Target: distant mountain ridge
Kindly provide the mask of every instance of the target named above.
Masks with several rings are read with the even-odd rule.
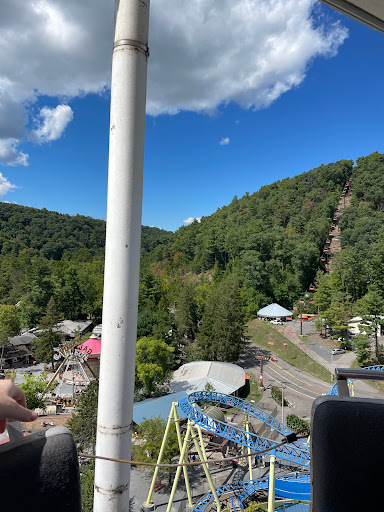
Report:
[[[70,253],[79,249],[87,249],[92,256],[104,252],[106,222],[102,220],[80,215],[72,216],[51,211],[13,204],[0,202],[0,256],[10,254],[16,256],[24,249],[30,249],[37,252],[46,259],[61,260],[66,251]],[[154,228],[142,226],[142,247],[144,252],[151,252],[160,241],[169,236],[169,232]]]
[[[142,335],[167,332],[173,328],[169,308],[174,308],[186,281],[192,282],[194,299],[200,318],[209,296],[219,283],[229,277],[236,281],[247,316],[252,318],[261,307],[273,302],[290,309],[323,269],[320,259],[344,185],[352,176],[354,185],[350,206],[341,219],[341,250],[333,260],[332,287],[356,301],[366,294],[369,286],[376,286],[384,296],[384,155],[377,153],[357,159],[355,167],[352,160],[343,160],[318,167],[302,174],[261,187],[258,191],[233,200],[212,214],[179,229],[175,233],[143,226],[142,234],[139,301],[139,329]],[[0,304],[20,304],[19,311],[25,325],[34,325],[41,317],[51,296],[55,298],[59,309],[66,318],[101,314],[105,233],[105,222],[80,215],[72,216],[6,203],[0,203]]]

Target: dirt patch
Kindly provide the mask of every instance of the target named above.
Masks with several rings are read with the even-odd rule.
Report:
[[[50,423],[53,422],[55,426],[66,426],[67,422],[71,417],[71,414],[65,414],[67,415],[61,414],[63,415],[55,415],[39,416],[37,420],[30,422],[23,423],[23,430],[40,430],[44,428],[47,429],[52,428],[52,426],[43,427],[42,422]]]

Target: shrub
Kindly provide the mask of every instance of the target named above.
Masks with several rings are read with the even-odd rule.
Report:
[[[310,426],[308,422],[300,418],[294,414],[289,414],[286,419],[286,424],[289,428],[295,432],[297,432],[303,429],[304,429],[303,435],[304,434],[309,434],[310,430]]]
[[[281,407],[282,403],[282,393],[280,389],[278,387],[274,386],[273,385],[271,392],[272,397]],[[288,402],[284,397],[284,405],[287,406],[288,406]]]

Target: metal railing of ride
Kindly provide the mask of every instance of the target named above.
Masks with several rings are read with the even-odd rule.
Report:
[[[384,365],[375,365],[373,366],[365,367],[360,370],[376,371],[379,371],[384,372]],[[337,382],[335,382],[335,383],[330,390],[326,393],[327,395],[338,396],[339,392]],[[348,384],[354,381],[356,379],[348,379]]]

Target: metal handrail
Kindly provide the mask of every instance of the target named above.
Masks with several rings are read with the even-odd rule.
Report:
[[[357,380],[355,379],[366,380],[384,380],[384,374],[383,370],[376,369],[372,370],[367,368],[363,369],[336,368],[335,373],[337,384],[338,391],[338,395],[342,397],[346,397],[350,396],[349,394],[348,379]]]

